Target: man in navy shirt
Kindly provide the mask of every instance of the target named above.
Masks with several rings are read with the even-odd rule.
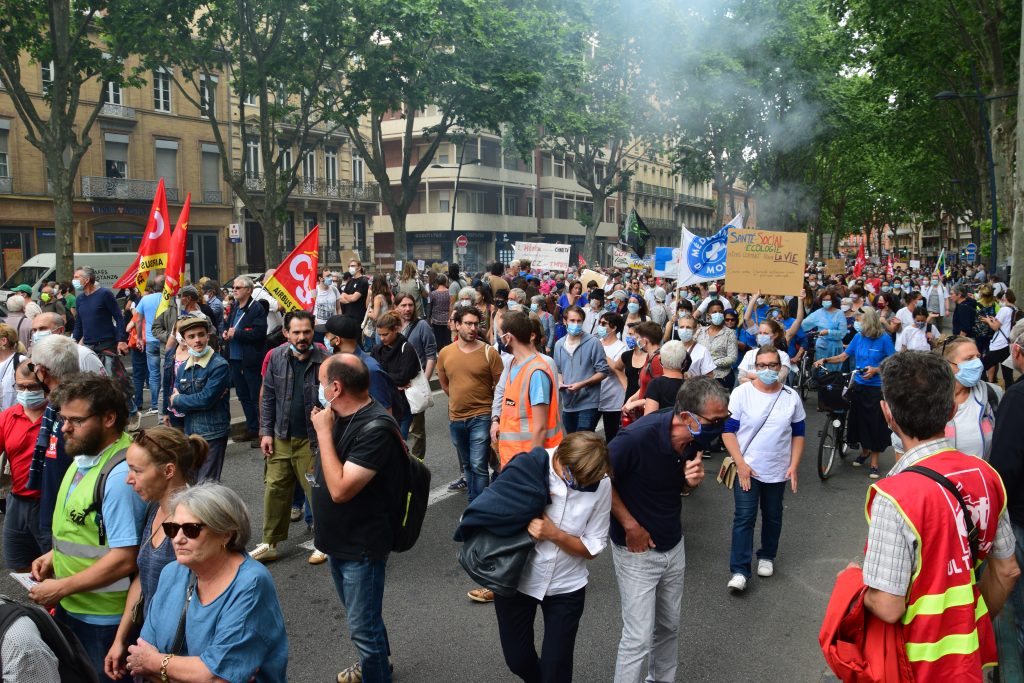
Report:
[[[613,476],[612,516],[610,530],[615,571],[620,592],[623,628],[618,650],[614,680],[618,683],[640,683],[646,659],[648,666],[647,680],[675,681],[678,662],[678,630],[685,564],[680,494],[700,484],[705,474],[700,455],[721,432],[728,417],[728,392],[713,378],[699,377],[685,381],[677,396],[675,406],[644,417],[618,433],[609,445]]]
[[[80,341],[98,353],[116,348],[119,354],[124,355],[128,354],[127,333],[123,321],[123,316],[112,291],[97,285],[95,271],[89,267],[82,267],[75,270],[73,284],[76,290],[76,313],[73,337],[75,341]]]

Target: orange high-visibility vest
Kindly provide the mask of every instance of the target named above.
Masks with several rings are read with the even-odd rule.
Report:
[[[559,414],[559,407],[555,379],[547,363],[538,355],[534,355],[520,367],[514,378],[511,375],[505,387],[504,398],[499,423],[498,451],[501,468],[518,453],[531,450],[533,435],[536,431],[529,398],[530,379],[535,371],[539,370],[545,373],[551,382],[552,394],[547,413],[545,438],[542,447],[551,448],[560,444],[563,438]]]

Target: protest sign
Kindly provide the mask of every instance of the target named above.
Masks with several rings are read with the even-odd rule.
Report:
[[[598,287],[603,289],[607,280],[606,276],[589,269],[584,269],[580,274],[579,279],[583,284],[585,288],[590,281],[595,281]]]
[[[912,259],[910,260],[909,261],[909,265],[911,269],[920,269],[921,265],[921,264],[920,260]]]
[[[566,244],[555,244],[528,242],[516,242],[514,246],[516,259],[530,259],[532,270],[549,270],[566,271],[569,265],[570,245]]]
[[[806,261],[806,235],[802,233],[775,232],[753,229],[733,229],[729,231],[727,248],[726,289],[735,292],[758,292],[773,295],[798,295],[803,288],[803,278]]]
[[[825,265],[825,272],[826,276],[841,275],[845,275],[847,271],[845,259],[827,259]]]

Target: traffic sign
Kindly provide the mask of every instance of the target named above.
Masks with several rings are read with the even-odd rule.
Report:
[[[465,235],[459,235],[456,239],[456,246],[460,248],[466,248],[468,245],[468,237]]]
[[[968,243],[965,247],[965,254],[968,261],[974,263],[977,252],[977,245],[974,243]]]

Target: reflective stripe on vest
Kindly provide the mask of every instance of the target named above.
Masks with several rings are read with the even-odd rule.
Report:
[[[87,514],[80,524],[72,520],[72,513],[79,515],[92,505],[96,482],[103,467],[113,456],[131,443],[131,438],[127,433],[123,435],[107,448],[94,466],[90,468],[71,491],[71,485],[78,471],[76,466],[69,467],[60,487],[53,516],[53,565],[55,578],[65,578],[86,570],[110,552],[109,547],[99,545],[99,532],[95,513]],[[112,616],[122,614],[125,606],[130,579],[125,577],[98,588],[68,596],[61,600],[61,606],[70,613],[78,614]]]
[[[947,655],[969,655],[975,653],[980,647],[977,628],[968,634],[953,634],[946,636],[934,643],[906,643],[907,658],[912,662],[917,661],[933,662]]]

